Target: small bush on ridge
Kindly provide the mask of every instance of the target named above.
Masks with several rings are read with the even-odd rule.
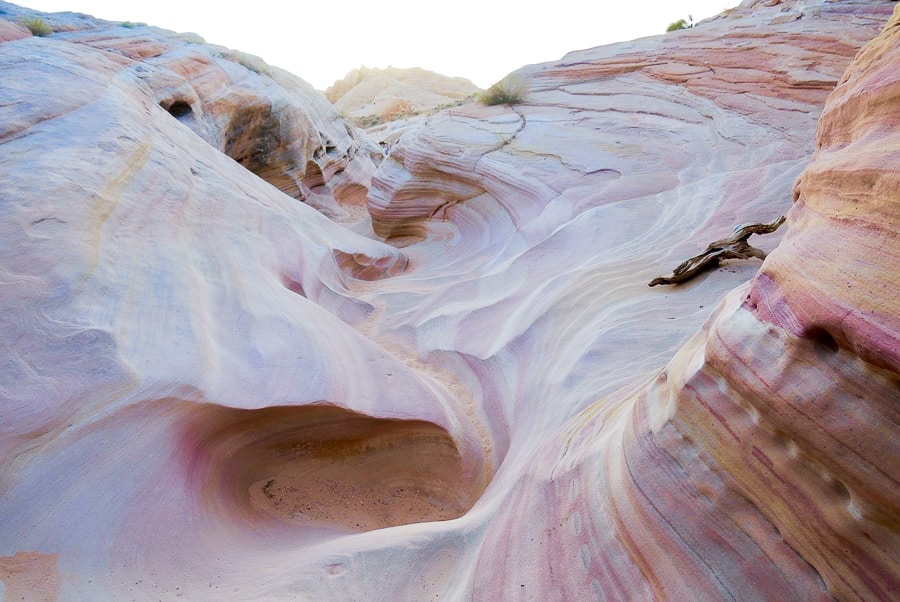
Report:
[[[522,102],[528,91],[528,83],[523,77],[515,75],[508,75],[485,90],[478,95],[478,100],[483,104],[490,106],[502,104],[508,104],[510,105]]]
[[[38,17],[34,17],[32,18],[24,18],[20,20],[21,24],[28,28],[34,36],[47,36],[53,33],[52,28],[42,19]]]
[[[694,26],[692,15],[688,15],[688,20],[680,19],[672,23],[668,26],[666,31],[669,32],[690,28]]]

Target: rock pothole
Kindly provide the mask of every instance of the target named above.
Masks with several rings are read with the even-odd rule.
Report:
[[[211,407],[206,416],[195,420],[191,438],[192,480],[209,504],[231,520],[260,524],[276,521],[290,527],[337,527],[350,530],[364,531],[413,523],[446,520],[462,516],[475,501],[470,486],[462,481],[463,470],[461,456],[452,438],[442,427],[423,421],[374,418],[331,406],[282,406],[252,410]]]

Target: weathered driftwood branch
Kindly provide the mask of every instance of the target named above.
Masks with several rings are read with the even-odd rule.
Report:
[[[724,259],[748,259],[753,256],[763,260],[767,257],[765,252],[748,244],[747,239],[754,234],[765,234],[775,232],[785,220],[785,216],[781,216],[770,224],[753,224],[745,225],[736,230],[731,237],[710,243],[704,252],[685,261],[676,267],[670,277],[657,277],[650,282],[649,286],[676,284],[689,280],[703,271],[717,266]]]

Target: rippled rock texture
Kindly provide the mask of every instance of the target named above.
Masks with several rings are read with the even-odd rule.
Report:
[[[532,86],[521,105],[457,108],[386,133],[387,157],[290,76],[242,55],[154,28],[110,26],[79,15],[45,16],[55,34],[30,38],[14,22],[31,12],[0,2],[0,142],[0,582],[6,596],[54,599],[674,599],[888,599],[898,588],[898,306],[898,18],[892,2],[749,2],[691,30],[571,54],[560,61],[523,69]],[[677,287],[647,287],[647,281],[745,223],[770,222],[783,213],[787,223],[758,241],[768,259],[731,262]]]

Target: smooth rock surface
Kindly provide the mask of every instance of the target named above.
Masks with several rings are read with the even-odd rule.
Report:
[[[689,30],[570,54],[561,61],[527,68],[532,92],[514,107],[461,106],[386,132],[387,157],[287,74],[255,73],[190,35],[104,24],[83,16],[47,15],[57,33],[0,43],[0,581],[8,598],[262,600],[887,599],[900,588],[897,450],[900,373],[897,201],[900,183],[898,18],[892,2],[751,2]],[[771,221],[782,213],[789,219],[778,232],[751,240],[769,259],[729,263],[679,287],[647,287],[647,282],[743,223]],[[320,189],[304,203],[265,182],[298,173],[311,151]],[[229,158],[270,138],[264,109],[267,97],[278,110],[279,140],[258,167]],[[323,155],[296,131],[340,142]],[[10,22],[28,11],[0,2],[0,17]],[[250,131],[228,139],[236,114]],[[346,181],[365,189],[365,213]]]

